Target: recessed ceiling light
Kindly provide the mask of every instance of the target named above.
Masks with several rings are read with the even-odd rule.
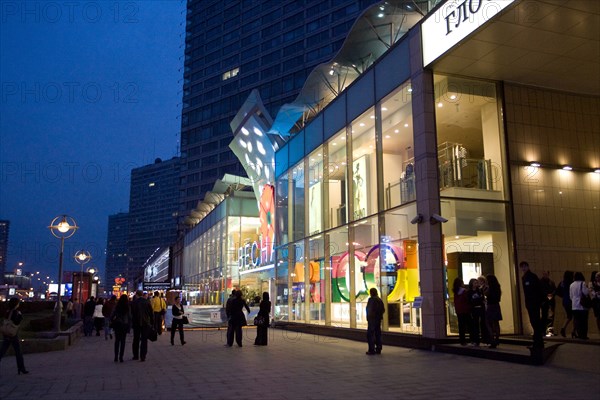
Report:
[[[443,103],[441,102],[440,102],[436,105],[440,108],[443,107]]]
[[[385,138],[388,139],[390,138],[390,135],[386,135]]]
[[[366,125],[364,123],[360,123],[359,126],[363,127]]]
[[[405,128],[408,128],[409,126],[408,122],[407,124],[406,122],[404,125]]]
[[[600,174],[600,168],[597,168],[597,170],[596,168],[594,172]]]
[[[457,96],[453,94],[453,95],[450,96],[451,101],[452,100],[454,100],[458,97]]]
[[[394,130],[395,133],[399,133],[399,130],[395,129],[397,130]]]
[[[388,109],[386,107],[382,107],[382,111],[387,111]]]
[[[568,165],[564,165],[562,168],[563,170],[570,171],[573,169],[572,167]]]
[[[541,165],[540,163],[536,162],[531,162],[530,165],[532,167],[540,167]]]

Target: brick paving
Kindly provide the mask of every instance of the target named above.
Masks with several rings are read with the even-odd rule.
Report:
[[[274,329],[270,329],[270,342],[268,347],[253,347],[254,328],[245,329],[244,347],[225,347],[225,330],[198,330],[186,332],[187,345],[170,345],[168,336],[163,334],[156,343],[150,343],[146,362],[131,361],[131,334],[127,338],[125,363],[113,363],[113,342],[100,337],[81,337],[69,350],[25,355],[25,362],[30,374],[17,376],[14,357],[5,357],[0,364],[0,399],[143,399],[173,398],[178,399],[396,399],[400,398],[413,399],[551,399],[555,398],[590,399],[600,376],[600,345],[564,344],[552,362],[540,367],[397,347],[385,346],[382,356],[366,356],[366,343]]]

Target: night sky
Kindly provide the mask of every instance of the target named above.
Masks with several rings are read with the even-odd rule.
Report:
[[[0,218],[10,220],[9,250],[7,271],[11,271],[22,261],[26,272],[40,271],[56,281],[58,273],[59,240],[53,237],[47,227],[55,216],[66,214],[73,217],[81,228],[65,244],[64,270],[80,270],[72,257],[78,249],[86,249],[92,253],[92,265],[98,267],[103,280],[108,218],[110,214],[128,211],[130,169],[152,163],[156,157],[167,159],[177,155],[180,125],[183,49],[185,30],[185,1],[72,1],[66,2],[1,0],[0,63],[1,96],[0,113]]]

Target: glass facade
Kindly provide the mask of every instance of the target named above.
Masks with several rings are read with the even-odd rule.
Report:
[[[500,328],[504,332],[513,332],[514,311],[512,305],[514,276],[511,271],[512,257],[507,219],[510,214],[505,175],[506,168],[500,104],[497,94],[496,83],[441,75],[434,75],[441,212],[448,222],[443,224],[444,258],[448,298],[448,325],[450,333],[457,333],[457,323],[453,303],[452,285],[455,278],[460,277],[467,284],[472,279],[493,274],[498,278],[503,292],[501,306],[503,317]]]
[[[386,329],[420,333],[419,312],[413,305],[420,295],[419,282],[417,226],[408,223],[416,213],[411,88],[408,80],[351,121],[344,127],[305,156],[300,162],[281,174],[277,180],[278,227],[287,227],[287,232],[280,231],[277,264],[277,296],[276,319],[344,327],[367,327],[365,310],[369,288],[377,288],[388,307],[385,324]],[[285,207],[291,210],[284,216]],[[286,242],[291,235],[294,242]]]

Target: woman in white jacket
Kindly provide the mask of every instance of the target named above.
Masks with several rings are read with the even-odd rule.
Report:
[[[100,336],[100,331],[104,328],[105,318],[102,312],[104,302],[104,298],[98,298],[98,300],[95,307],[93,316],[94,326],[96,330],[96,336]]]
[[[589,296],[589,291],[585,282],[585,278],[581,272],[576,272],[574,276],[574,281],[570,286],[569,291],[572,304],[575,330],[571,337],[576,337],[580,339],[587,340],[588,326],[588,314],[589,310],[581,305],[581,296]]]

